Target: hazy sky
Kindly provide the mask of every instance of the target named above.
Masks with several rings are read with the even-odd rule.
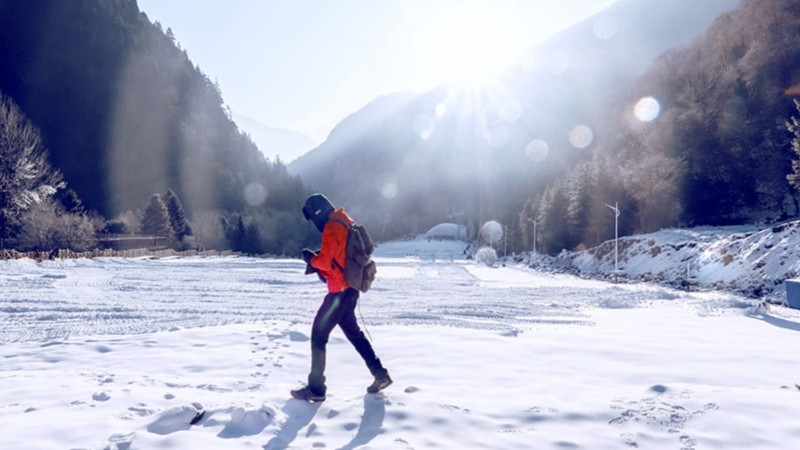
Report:
[[[225,102],[234,111],[253,118],[264,124],[300,132],[321,143],[337,123],[378,96],[397,91],[425,91],[447,81],[478,83],[498,67],[520,61],[526,48],[573,24],[606,8],[617,0],[202,0],[138,0],[139,5],[152,21],[160,21],[165,30],[170,27],[179,43],[210,78],[219,82]]]

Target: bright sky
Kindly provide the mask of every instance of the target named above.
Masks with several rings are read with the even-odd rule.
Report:
[[[251,117],[264,124],[302,133],[321,143],[337,123],[381,94],[402,91],[424,92],[445,82],[478,83],[499,67],[521,61],[524,50],[560,30],[601,11],[618,0],[209,0],[138,0],[139,5],[152,21],[160,21],[165,30],[169,27],[190,57],[211,79],[219,81],[225,102],[235,112]]]

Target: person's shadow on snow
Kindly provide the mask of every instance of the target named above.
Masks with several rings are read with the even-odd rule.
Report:
[[[385,416],[386,397],[381,393],[377,394],[368,394],[364,396],[364,414],[357,433],[350,442],[346,444],[338,450],[352,450],[368,443],[383,432],[383,423]]]
[[[264,446],[264,450],[279,450],[286,449],[296,438],[300,430],[307,426],[312,421],[322,403],[308,403],[301,400],[291,399],[283,406],[282,411],[286,414],[287,418],[279,433]]]

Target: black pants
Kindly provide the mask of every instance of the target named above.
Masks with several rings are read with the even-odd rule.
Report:
[[[341,293],[329,293],[325,298],[314,320],[311,336],[312,364],[308,380],[308,387],[312,392],[323,395],[326,393],[325,379],[326,349],[330,334],[335,326],[339,325],[346,337],[352,344],[363,359],[373,376],[382,376],[387,373],[374,351],[370,343],[359,326],[355,314],[355,310],[360,293],[355,289],[349,288]]]

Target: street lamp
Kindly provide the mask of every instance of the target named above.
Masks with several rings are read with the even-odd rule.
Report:
[[[535,257],[536,251],[536,235],[537,221],[530,218],[526,218],[529,222],[533,223],[533,242],[532,246],[533,254]]]
[[[615,268],[614,272],[615,280],[618,272],[618,218],[620,214],[620,211],[618,207],[618,202],[615,202],[615,207],[607,204],[605,205],[613,210],[615,214]]]

